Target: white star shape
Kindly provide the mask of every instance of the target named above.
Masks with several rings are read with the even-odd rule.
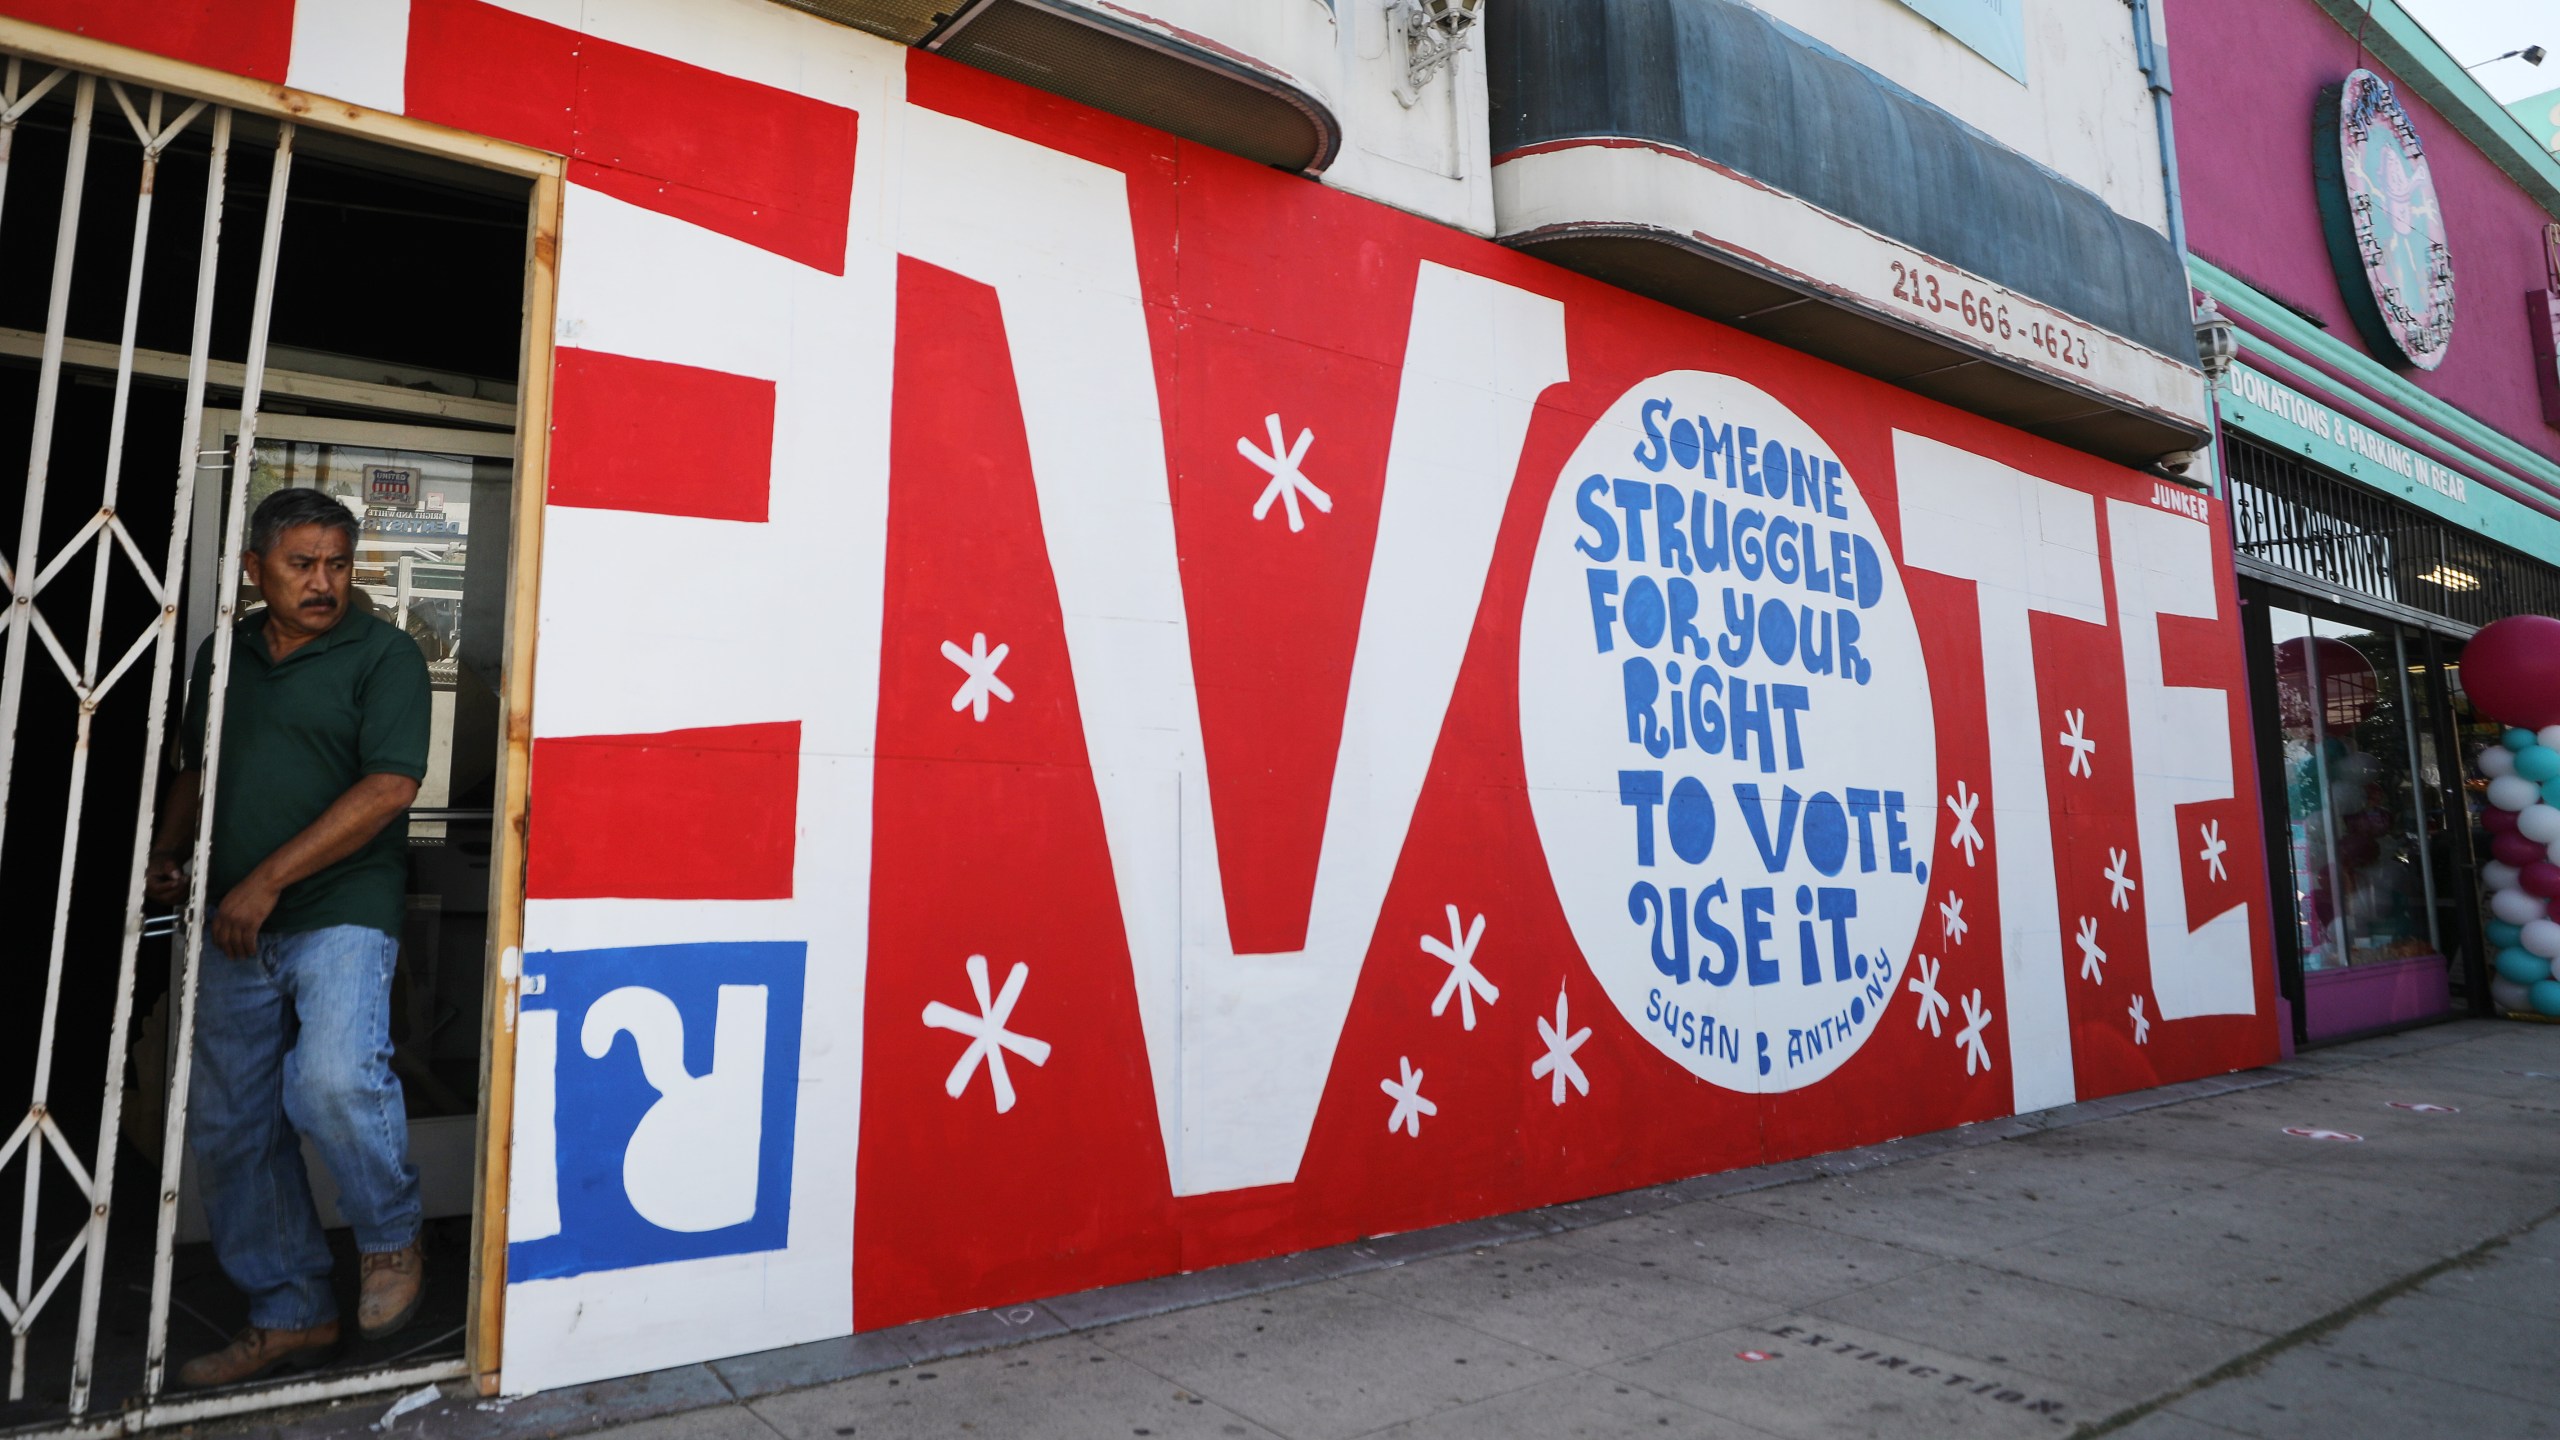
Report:
[[[1043,1066],[1051,1053],[1051,1044],[1007,1030],[1006,1025],[1027,981],[1028,965],[1014,963],[1000,992],[990,997],[988,963],[984,955],[970,955],[965,962],[978,1011],[974,1016],[938,1001],[928,1003],[921,1014],[924,1025],[968,1035],[971,1041],[945,1080],[945,1093],[956,1100],[962,1095],[982,1062],[988,1070],[998,1114],[1012,1110],[1017,1098],[1009,1077],[1004,1052],[1010,1051],[1037,1066]]]
[[[1982,799],[1981,793],[1969,791],[1965,783],[1958,780],[1954,796],[1945,798],[1945,803],[1956,820],[1950,843],[1963,851],[1968,868],[1974,866],[1980,851],[1986,843],[1975,823],[1975,816]]]
[[[2082,978],[2098,984],[2104,984],[2103,965],[2108,955],[2097,943],[2097,921],[2095,917],[2082,917],[2079,922],[2077,944],[2081,954],[2080,974]]]
[[[2151,1021],[2146,1014],[2145,998],[2137,992],[2132,998],[2128,1013],[2133,1025],[2135,1044],[2140,1045],[2146,1044]]]
[[[1395,1102],[1386,1127],[1391,1133],[1402,1128],[1410,1137],[1418,1138],[1421,1117],[1438,1113],[1436,1104],[1420,1094],[1423,1072],[1415,1068],[1407,1057],[1399,1056],[1402,1081],[1382,1080],[1379,1088]]]
[[[2129,910],[2128,893],[2139,889],[2126,869],[2128,853],[2125,849],[2109,847],[2110,862],[2102,874],[2111,887],[2110,903],[2112,907],[2121,910]]]
[[[2070,775],[2093,776],[2092,756],[2096,748],[2096,742],[2085,737],[2085,710],[2074,709],[2063,713],[2068,728],[2057,735],[2057,743],[2072,751],[2067,770]]]
[[[1432,1005],[1431,1014],[1436,1017],[1444,1014],[1453,995],[1460,1000],[1463,1028],[1471,1032],[1476,1026],[1475,999],[1480,995],[1488,1006],[1498,999],[1498,989],[1474,964],[1474,953],[1484,931],[1485,918],[1481,913],[1462,931],[1459,907],[1453,904],[1444,907],[1451,933],[1447,943],[1428,935],[1419,940],[1420,949],[1452,967]]]
[[[1254,446],[1248,438],[1238,437],[1236,444],[1238,452],[1272,478],[1259,497],[1252,512],[1257,521],[1264,519],[1277,499],[1285,508],[1290,530],[1297,533],[1305,527],[1299,503],[1301,494],[1320,512],[1329,514],[1333,503],[1328,495],[1300,472],[1300,464],[1313,440],[1312,430],[1302,428],[1294,444],[1283,448],[1283,427],[1277,413],[1265,417],[1271,450],[1266,452]]]
[[[983,723],[988,715],[990,697],[1008,702],[1014,700],[1013,692],[997,675],[997,670],[1009,653],[1009,645],[999,643],[990,653],[984,633],[973,634],[971,647],[964,651],[954,642],[946,640],[941,646],[943,656],[962,670],[966,678],[951,700],[952,711],[973,710],[973,720]]]
[[[1951,892],[1938,906],[1942,919],[1942,940],[1961,945],[1970,923],[1963,916],[1963,899]]]
[[[1530,1067],[1533,1079],[1551,1077],[1551,1097],[1554,1105],[1560,1107],[1565,1103],[1567,1084],[1578,1094],[1589,1095],[1589,1082],[1573,1055],[1590,1037],[1592,1030],[1588,1026],[1568,1033],[1570,1024],[1566,992],[1560,988],[1555,1019],[1552,1027],[1544,1017],[1536,1017],[1536,1026],[1548,1050]]]
[[[1973,1075],[1978,1068],[1986,1074],[1992,1069],[1992,1063],[1982,1034],[1994,1017],[1993,1012],[1983,1005],[1980,989],[1976,989],[1963,999],[1963,1007],[1967,1023],[1956,1035],[1956,1045],[1966,1052],[1966,1074]]]
[[[1917,956],[1917,975],[1908,984],[1908,990],[1919,997],[1915,1019],[1915,1028],[1926,1028],[1934,1038],[1941,1035],[1940,1020],[1950,1013],[1949,1001],[1935,988],[1942,968],[1938,962],[1924,955]]]
[[[2229,847],[2220,835],[2218,820],[2204,822],[2200,829],[2200,835],[2203,845],[2198,857],[2206,866],[2211,879],[2217,881],[2227,880],[2227,868],[2223,858]]]

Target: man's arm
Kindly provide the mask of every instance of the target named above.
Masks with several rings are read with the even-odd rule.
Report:
[[[357,851],[411,805],[419,789],[419,781],[403,775],[378,773],[365,776],[336,799],[316,820],[265,858],[221,901],[211,924],[211,936],[225,952],[239,957],[254,953],[259,929],[274,907],[282,889]]]
[[[184,864],[193,847],[201,804],[201,772],[191,769],[179,771],[162,810],[146,872],[146,897],[157,903],[170,904],[180,901],[186,892]]]

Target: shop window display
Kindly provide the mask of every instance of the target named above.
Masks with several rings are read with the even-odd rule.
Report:
[[[2443,820],[2428,813],[2434,747],[2416,710],[2426,670],[2424,644],[2416,651],[2420,685],[2411,687],[2411,649],[2396,625],[2309,614],[2275,605],[2270,614],[2295,931],[2305,982],[2306,1030],[2313,1039],[2348,1033],[2442,1012],[2447,1006],[2447,965],[2440,937],[2429,846]]]

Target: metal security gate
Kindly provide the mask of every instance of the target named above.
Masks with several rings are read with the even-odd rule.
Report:
[[[274,123],[244,361],[218,362],[210,353],[235,114],[229,107],[16,57],[0,73],[0,216],[58,199],[18,538],[0,565],[8,596],[5,659],[0,659],[0,841],[50,839],[7,834],[12,798],[23,813],[36,786],[67,785],[42,962],[0,969],[10,1008],[42,978],[34,1046],[27,1104],[0,1144],[0,1208],[16,1200],[15,1252],[0,1275],[0,1319],[10,1333],[9,1400],[28,1396],[31,1333],[41,1320],[75,1326],[64,1418],[76,1422],[93,1408],[125,1076],[145,922],[145,874],[172,702],[191,520],[198,483],[226,484],[207,734],[220,739],[250,473],[295,137],[291,122]],[[203,766],[204,805],[193,844],[192,885],[174,925],[166,1101],[140,1386],[99,1429],[116,1430],[462,1372],[459,1361],[166,1403],[174,1247],[187,1108],[196,973],[220,745],[208,744]],[[74,289],[85,224],[90,241],[121,218],[121,197],[87,194],[92,151],[125,128],[141,153],[97,493],[67,494],[53,486]],[[72,1071],[61,1026],[75,884],[85,825],[132,827],[97,1131],[77,1136],[57,1120],[52,1097],[98,1078]],[[138,536],[119,509],[145,284],[193,284],[178,451],[170,457],[167,536]],[[151,273],[157,182],[164,157],[178,144],[201,145],[205,177],[193,274]],[[110,754],[108,763],[140,762],[137,814],[90,815],[86,803],[96,719],[117,706],[144,706],[140,756]],[[68,128],[59,196],[13,193],[9,174],[22,129],[35,115]],[[236,442],[229,454],[199,449],[209,383],[238,392]],[[22,722],[57,704],[74,710],[68,756],[21,744]],[[68,1202],[87,1210],[68,1242],[39,1233],[41,1215]],[[47,505],[86,517],[64,542],[46,545]],[[13,963],[32,958],[30,916],[8,938]],[[112,621],[118,611],[151,617],[120,631]]]

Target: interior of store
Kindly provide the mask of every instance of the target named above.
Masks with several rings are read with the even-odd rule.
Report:
[[[13,1356],[0,1426],[62,1418],[77,1384],[85,1258],[67,1258],[91,1231],[87,1171],[114,1170],[87,1411],[111,1411],[140,1392],[150,1332],[183,933],[169,907],[138,902],[137,842],[172,780],[173,745],[151,760],[155,734],[175,735],[193,650],[212,631],[248,358],[263,287],[272,295],[266,381],[248,461],[247,504],[284,485],[318,485],[359,517],[354,602],[406,629],[428,663],[434,707],[431,771],[409,816],[409,901],[393,994],[392,1042],[428,1203],[426,1305],[408,1329],[377,1344],[345,1343],[329,1366],[354,1370],[463,1351],[503,652],[509,581],[515,413],[525,294],[528,183],[382,145],[298,127],[280,169],[278,125],[148,89],[10,60],[0,108],[20,109],[0,153],[0,455],[26,460],[0,497],[12,590],[32,561],[39,580],[7,715],[5,834],[0,834],[0,908],[12,929],[0,993],[0,1136],[20,1122],[19,1101],[44,1120],[0,1166],[0,1280],[18,1305],[45,1296]],[[168,1367],[226,1342],[247,1314],[209,1251],[192,1175],[181,1165],[166,1325]],[[206,237],[215,237],[200,407],[187,405]],[[346,1230],[332,1230],[342,1313],[352,1314],[356,1269]],[[262,287],[262,238],[278,183],[284,196],[269,285]],[[327,1171],[305,1152],[325,1223],[336,1223]],[[109,1042],[125,1013],[123,1065]],[[151,642],[169,612],[172,643]]]

